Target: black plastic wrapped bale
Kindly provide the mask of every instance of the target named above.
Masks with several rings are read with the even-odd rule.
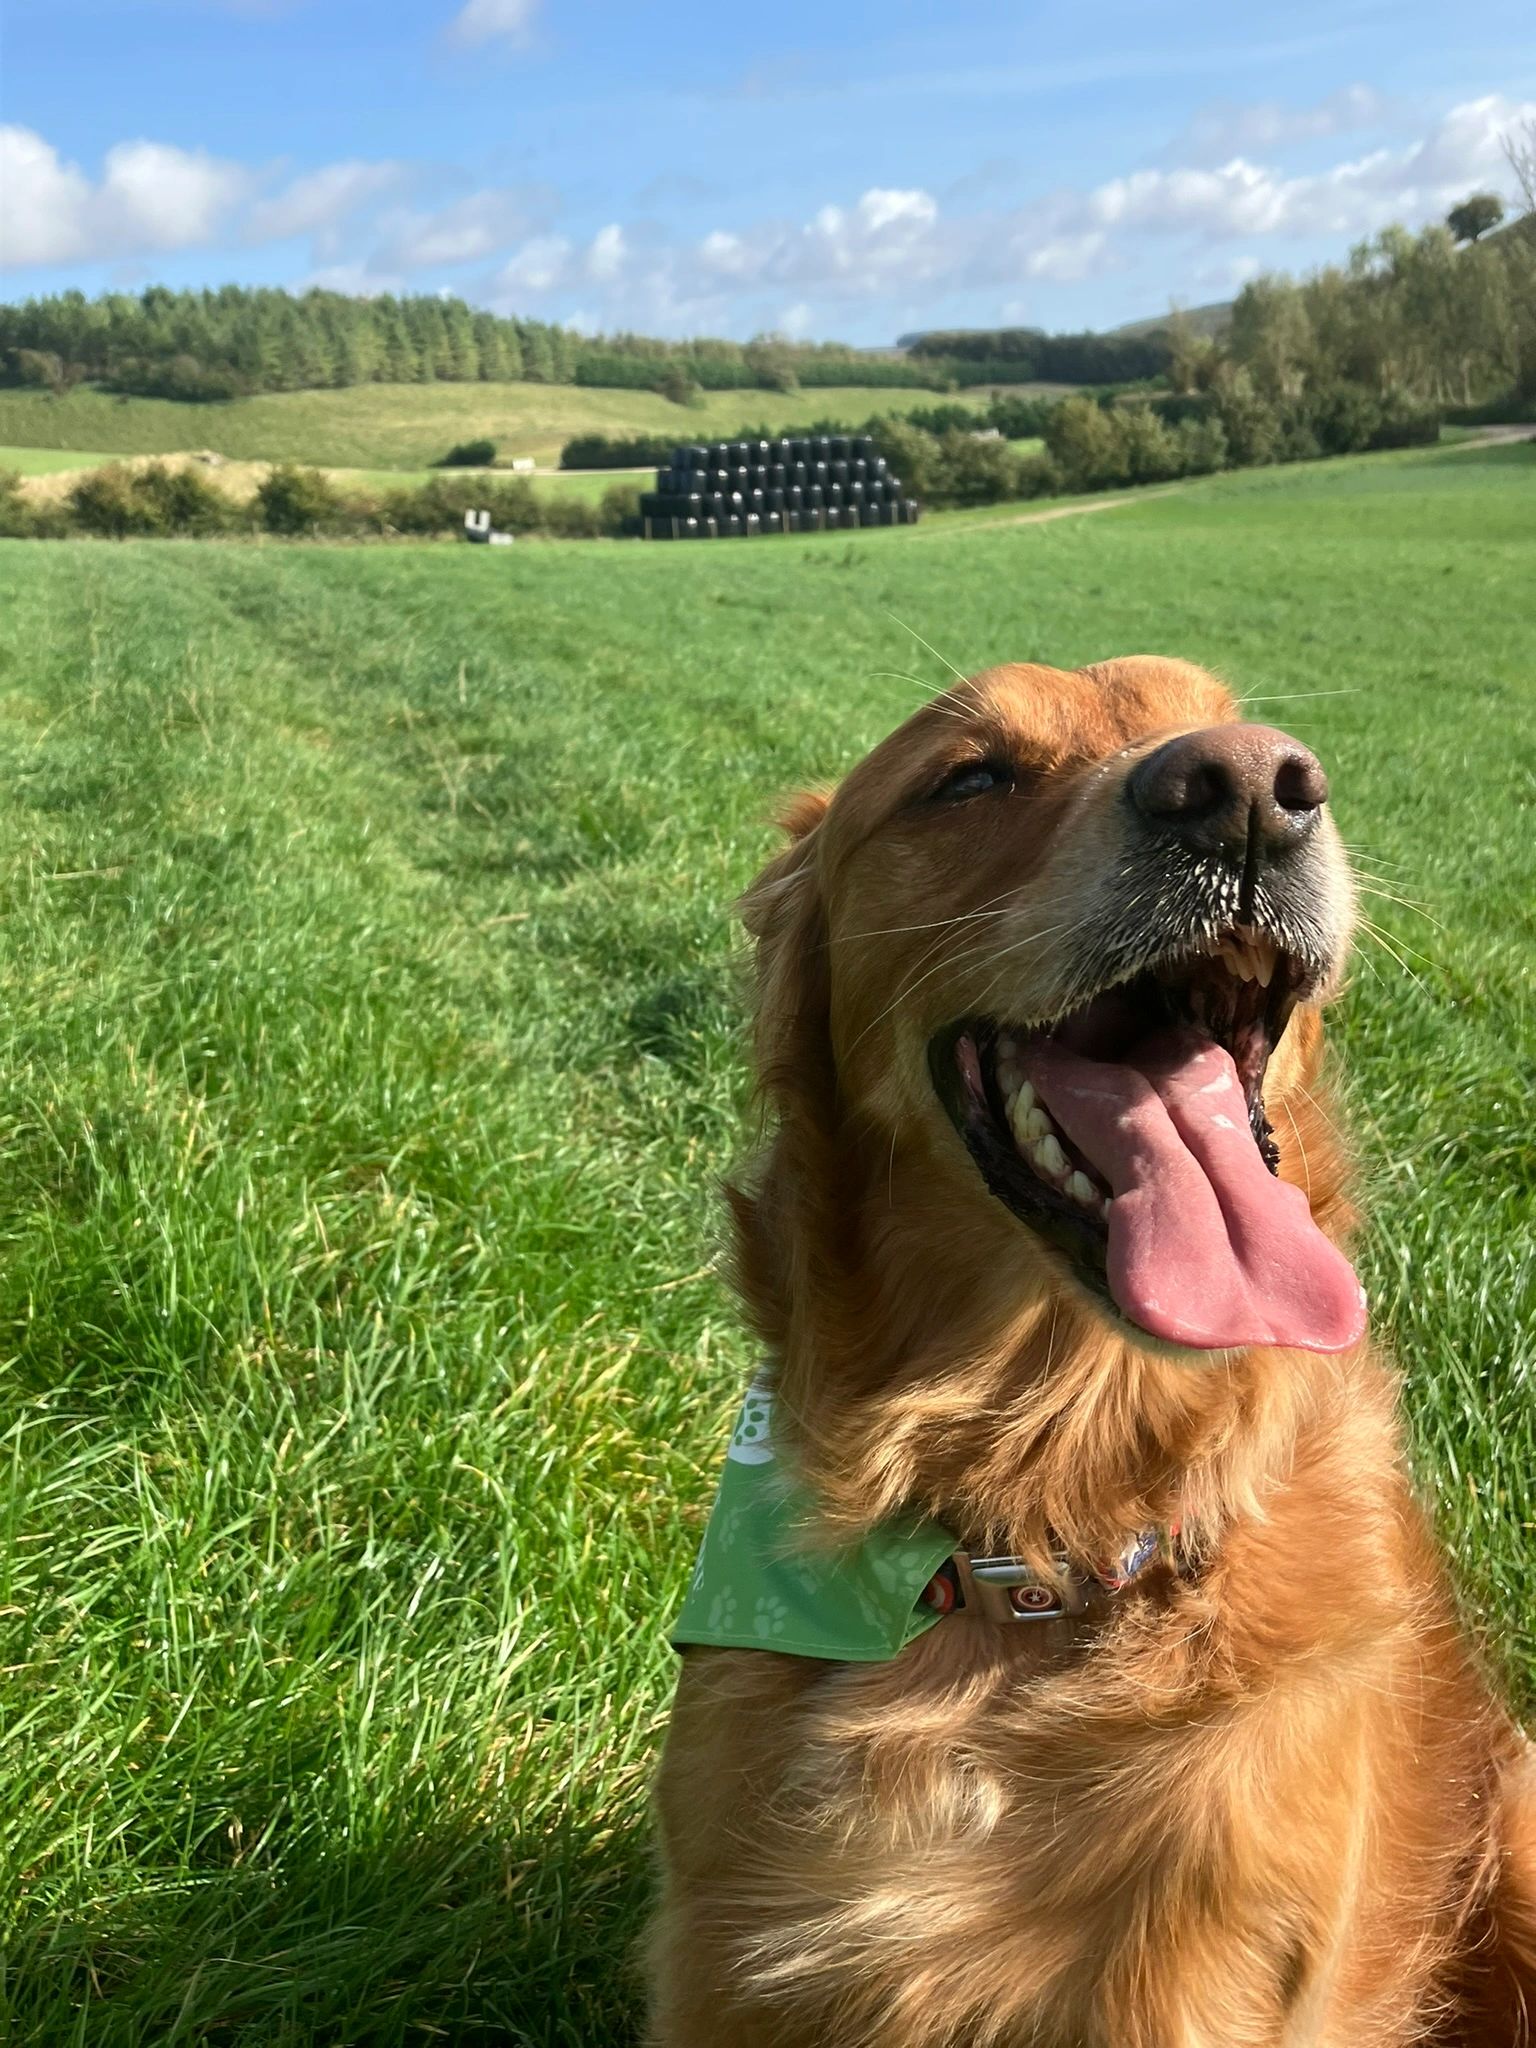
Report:
[[[902,496],[902,487],[871,436],[823,435],[679,445],[655,473],[655,489],[641,494],[642,533],[647,538],[713,538],[852,530],[861,526],[915,523],[921,511],[916,500]]]

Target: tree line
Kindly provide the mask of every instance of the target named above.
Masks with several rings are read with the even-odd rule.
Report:
[[[456,298],[427,295],[356,297],[317,288],[295,294],[278,288],[231,286],[191,290],[152,286],[138,293],[110,292],[91,299],[77,289],[0,307],[0,378],[61,391],[83,382],[134,395],[210,401],[268,392],[387,383],[523,381],[657,390],[683,404],[706,389],[779,389],[854,383],[929,388],[951,381],[943,364],[866,354],[832,343],[795,343],[773,336],[742,343],[709,338],[671,342],[625,332],[590,339],[558,325],[494,314]]]
[[[1241,390],[1273,408],[1307,397],[1353,391],[1379,401],[1456,410],[1505,400],[1515,411],[1536,402],[1536,212],[1528,212],[1498,234],[1470,230],[1489,216],[1470,201],[1451,211],[1446,223],[1413,232],[1397,225],[1358,245],[1344,264],[1325,267],[1303,280],[1268,275],[1248,283],[1234,302],[1229,330],[1218,342],[1197,334],[1174,318],[1167,381],[1176,394],[1213,396]]]
[[[1166,340],[1026,334],[1022,354],[1003,333],[993,354],[966,345],[951,356],[924,345],[905,357],[763,335],[743,343],[714,338],[668,341],[627,332],[588,338],[557,325],[491,313],[456,298],[422,295],[356,297],[317,288],[295,294],[279,288],[231,286],[190,290],[156,287],[89,298],[77,289],[0,307],[0,378],[61,392],[84,382],[127,394],[207,402],[269,392],[389,383],[518,381],[657,391],[685,406],[702,390],[792,390],[849,385],[935,389],[1047,377],[1073,382],[1155,376],[1169,361]]]
[[[910,356],[919,360],[938,360],[955,366],[962,382],[1024,383],[1038,381],[1097,385],[1138,381],[1162,376],[1168,365],[1170,348],[1167,332],[1158,327],[1134,334],[1089,332],[1054,334],[1035,328],[926,331],[906,338]]]

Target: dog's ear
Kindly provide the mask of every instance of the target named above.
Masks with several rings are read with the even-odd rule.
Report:
[[[737,904],[742,921],[755,943],[755,1046],[759,1083],[782,1110],[789,1094],[797,1094],[830,1071],[829,990],[825,919],[818,870],[820,828],[831,798],[827,792],[807,791],[790,800],[778,817],[790,840],[757,877]]]

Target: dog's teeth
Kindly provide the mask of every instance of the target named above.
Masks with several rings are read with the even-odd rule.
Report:
[[[997,1037],[997,1051],[1000,1061],[1012,1061],[1018,1056],[1018,1042],[1011,1032],[1003,1031]]]
[[[1027,1147],[1054,1134],[1050,1118],[1039,1107],[1025,1106],[1021,1101],[1015,1107],[1012,1122],[1013,1132],[1017,1143],[1022,1147]]]
[[[1030,1156],[1035,1165],[1044,1173],[1054,1179],[1059,1179],[1067,1170],[1066,1156],[1055,1136],[1045,1136],[1030,1146]]]
[[[1086,1206],[1097,1207],[1099,1202],[1098,1191],[1086,1175],[1079,1170],[1074,1170],[1067,1180],[1065,1191],[1072,1199]]]
[[[999,1087],[1005,1099],[1010,1105],[1019,1092],[1022,1084],[1022,1078],[1018,1065],[1013,1058],[1004,1056],[997,1059],[996,1072]]]
[[[1021,1078],[1016,1093],[1015,1101],[1022,1112],[1036,1107],[1037,1102],[1036,1094],[1031,1084]]]
[[[1277,963],[1276,950],[1272,942],[1262,938],[1251,950],[1254,962],[1254,976],[1265,989],[1270,986]]]

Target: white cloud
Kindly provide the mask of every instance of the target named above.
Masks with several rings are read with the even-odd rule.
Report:
[[[398,185],[407,174],[403,163],[350,160],[329,165],[298,177],[275,195],[252,206],[245,222],[245,238],[253,242],[278,241],[306,234],[327,237],[362,208]]]
[[[494,281],[494,288],[499,299],[505,299],[524,293],[540,294],[563,287],[572,277],[572,249],[568,240],[560,236],[539,236],[531,239],[503,266]]]
[[[492,298],[508,310],[559,311],[561,293],[594,291],[604,324],[667,331],[751,331],[755,326],[835,332],[839,308],[925,309],[952,295],[1031,307],[1032,318],[1050,318],[1030,293],[1149,262],[1159,273],[1158,295],[1234,285],[1260,269],[1296,261],[1287,245],[1343,247],[1395,220],[1415,224],[1441,217],[1450,203],[1480,183],[1501,183],[1500,137],[1535,109],[1492,95],[1454,107],[1416,142],[1343,157],[1320,169],[1290,175],[1255,154],[1235,154],[1214,165],[1166,165],[1137,169],[1085,188],[1063,189],[1019,209],[949,213],[923,189],[873,187],[851,201],[824,205],[802,221],[724,221],[690,244],[652,234],[636,261],[634,225],[604,227],[583,252],[562,237],[538,236],[524,244],[491,282]],[[1360,88],[1298,113],[1266,120],[1272,136],[1308,128],[1313,137],[1370,119],[1376,102]]]
[[[528,41],[539,0],[466,0],[449,29],[450,40],[462,46],[470,48],[501,37],[516,44]]]
[[[30,129],[0,125],[0,262],[10,265],[62,262],[77,258],[86,252],[85,220],[92,194],[89,183],[77,167],[63,163],[54,149]]]
[[[1391,103],[1368,85],[1355,84],[1341,88],[1310,107],[1289,107],[1275,101],[1246,104],[1218,102],[1200,110],[1164,154],[1169,161],[1219,164],[1235,156],[1277,151],[1305,142],[1381,126],[1392,114]]]
[[[1422,141],[1406,149],[1379,149],[1315,173],[1287,176],[1239,156],[1214,169],[1141,170],[1111,181],[1061,206],[1077,228],[1155,234],[1190,233],[1210,239],[1317,235],[1346,236],[1367,234],[1395,220],[1418,222],[1435,217],[1478,182],[1501,182],[1503,135],[1536,112],[1536,103],[1516,103],[1496,94],[1452,108]]]
[[[629,253],[623,230],[618,224],[608,224],[596,234],[586,253],[585,265],[587,276],[596,283],[613,283],[622,273]]]
[[[488,260],[514,244],[549,217],[555,203],[553,194],[542,186],[485,188],[468,194],[433,212],[410,211],[395,215],[385,223],[386,235],[377,259],[384,266],[408,270]]]
[[[0,130],[0,189],[5,195],[0,227],[0,262],[13,266],[62,263],[187,248],[213,240],[252,188],[247,170],[204,153],[143,140],[119,143],[106,152],[100,178],[94,182],[32,130],[8,125]]]

